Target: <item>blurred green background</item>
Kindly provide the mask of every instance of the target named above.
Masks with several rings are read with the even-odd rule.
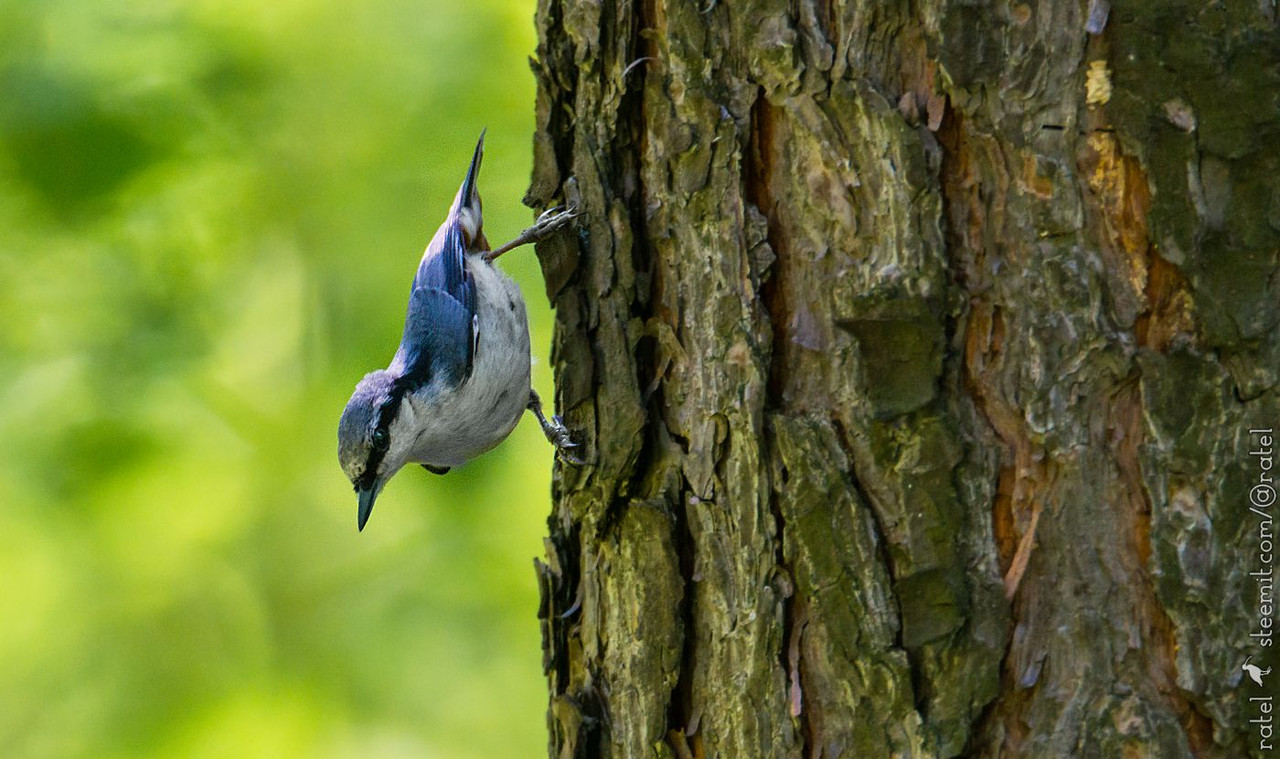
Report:
[[[531,757],[546,753],[533,556],[541,555],[552,453],[531,417],[500,448],[443,478],[410,468],[390,482],[364,534],[356,533],[356,499],[336,461],[336,423],[355,381],[389,360],[400,337],[410,278],[463,175],[480,128],[489,127],[482,180],[488,235],[495,244],[515,235],[533,216],[519,203],[528,183],[533,122],[533,0],[450,3],[218,0],[195,2],[0,2],[0,612],[0,757]],[[550,319],[533,253],[529,248],[501,260],[529,296],[537,389],[550,399]]]

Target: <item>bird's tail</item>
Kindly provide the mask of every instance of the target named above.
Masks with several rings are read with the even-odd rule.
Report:
[[[477,180],[483,156],[485,131],[481,132],[470,166],[455,199],[452,211],[464,234],[468,248],[473,250],[479,247],[487,247],[483,238],[483,219]]]

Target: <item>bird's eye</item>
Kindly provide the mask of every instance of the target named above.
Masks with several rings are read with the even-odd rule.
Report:
[[[380,448],[384,448],[388,445],[389,437],[387,430],[383,428],[377,428],[372,435],[372,441],[375,447]]]

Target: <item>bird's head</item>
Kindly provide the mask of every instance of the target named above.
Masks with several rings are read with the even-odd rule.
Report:
[[[341,466],[359,495],[358,528],[362,530],[368,519],[377,496],[386,483],[405,464],[402,446],[395,445],[396,426],[395,421],[401,405],[402,394],[397,387],[395,376],[386,369],[368,373],[357,385],[342,414],[338,434],[338,450]]]

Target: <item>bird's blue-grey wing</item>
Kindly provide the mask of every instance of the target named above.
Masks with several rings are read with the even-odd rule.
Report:
[[[478,340],[475,284],[466,264],[466,254],[479,234],[481,224],[480,203],[476,184],[483,151],[483,133],[479,140],[468,171],[445,221],[437,231],[420,262],[413,284],[403,340],[396,359],[412,381],[424,382],[442,378],[454,385],[468,377]]]
[[[411,294],[403,338],[392,364],[392,369],[413,384],[421,384],[439,382],[448,387],[456,386],[469,376],[474,347],[474,314],[448,292],[436,287],[416,287]]]
[[[452,214],[441,227],[424,253],[415,276],[411,292],[423,288],[437,288],[449,294],[471,313],[475,313],[475,290],[473,278],[467,269],[465,260],[466,246],[464,233],[459,222],[454,219]]]
[[[453,296],[466,308],[474,314],[476,308],[474,283],[465,263],[465,254],[480,242],[482,219],[477,183],[483,153],[484,137],[482,132],[470,165],[445,221],[438,230],[424,254],[415,277],[413,288],[432,287],[441,289]]]

